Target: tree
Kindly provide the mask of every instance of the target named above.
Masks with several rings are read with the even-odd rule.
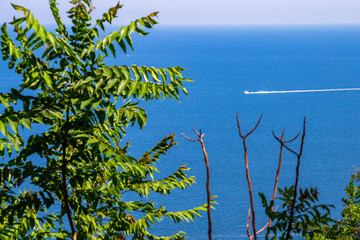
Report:
[[[332,225],[324,225],[316,229],[314,229],[321,232],[317,234],[315,239],[337,239],[342,240],[359,239],[360,237],[360,185],[360,173],[359,169],[356,169],[356,173],[352,174],[350,180],[349,185],[345,187],[345,191],[348,197],[342,199],[344,206],[345,206],[342,211],[342,215],[343,219],[338,220]]]
[[[0,237],[8,239],[123,239],[127,236],[133,239],[184,239],[183,233],[179,232],[169,237],[156,237],[148,231],[154,223],[168,217],[176,222],[193,220],[200,210],[207,211],[204,206],[184,211],[169,212],[162,206],[156,208],[154,203],[145,199],[152,192],[166,195],[176,188],[184,189],[194,183],[194,178],[185,175],[186,167],[182,166],[166,179],[155,179],[156,163],[174,144],[174,135],[167,136],[138,159],[129,155],[127,149],[129,145],[121,142],[128,126],[138,124],[142,129],[147,119],[147,112],[138,105],[139,101],[172,98],[178,100],[181,92],[187,94],[182,82],[189,80],[182,77],[183,67],[162,68],[130,66],[108,66],[103,62],[110,54],[116,57],[118,50],[127,53],[128,48],[133,49],[131,33],[148,34],[144,29],[154,28],[157,12],[136,20],[107,35],[105,31],[105,24],[111,24],[122,6],[118,3],[92,24],[91,12],[95,9],[90,0],[72,0],[67,16],[72,22],[71,26],[65,26],[59,14],[56,0],[48,0],[57,25],[54,33],[43,28],[28,9],[12,4],[15,10],[22,12],[24,16],[10,22],[15,35],[13,40],[8,33],[8,23],[1,27],[1,48],[3,58],[16,73],[21,75],[22,81],[18,89],[11,89],[11,93],[0,93],[0,101],[5,107],[0,117],[0,129],[4,137],[0,139],[0,154],[4,161],[0,166],[0,195],[1,199],[0,218]],[[130,191],[136,193],[141,197],[135,201],[123,201],[123,195]],[[29,132],[33,134],[26,139],[22,134]],[[35,131],[31,129],[37,125],[43,126]],[[17,188],[22,190],[16,195]]]

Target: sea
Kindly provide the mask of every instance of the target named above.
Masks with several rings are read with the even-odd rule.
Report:
[[[247,239],[246,228],[248,210],[250,206],[249,193],[245,171],[244,150],[237,126],[236,117],[237,113],[242,130],[245,134],[253,128],[262,114],[262,119],[257,129],[247,139],[250,176],[252,183],[256,213],[257,229],[262,228],[268,220],[257,192],[263,192],[269,200],[272,194],[278,162],[280,146],[272,134],[280,135],[285,128],[285,139],[291,139],[302,131],[303,121],[306,116],[306,133],[300,168],[299,187],[303,188],[318,187],[320,204],[333,204],[331,218],[340,219],[343,206],[341,199],[346,196],[344,189],[349,183],[350,176],[360,164],[360,25],[268,25],[264,26],[158,26],[148,35],[134,37],[134,51],[106,61],[110,65],[130,65],[162,67],[180,66],[186,68],[182,75],[195,81],[183,83],[189,94],[180,94],[180,101],[165,99],[139,103],[148,112],[147,126],[141,130],[135,126],[128,129],[123,142],[130,141],[130,154],[139,157],[166,136],[173,133],[179,145],[170,150],[157,165],[160,172],[156,177],[161,178],[173,173],[184,163],[190,168],[187,175],[196,177],[196,184],[185,190],[175,190],[165,197],[154,194],[144,201],[153,201],[171,211],[190,209],[206,203],[206,169],[200,143],[187,141],[181,134],[197,139],[192,127],[205,134],[203,138],[210,163],[210,180],[211,194],[217,196],[214,200],[218,203],[211,212],[213,227],[213,240]],[[175,224],[169,219],[156,224],[148,231],[161,235],[171,235],[179,231],[186,232],[188,239],[200,240],[207,239],[207,215],[204,211],[194,222]],[[295,181],[297,157],[285,150],[279,180],[279,187],[292,186]],[[8,70],[6,63],[0,61],[0,91],[5,92],[18,84],[18,77]],[[288,145],[297,153],[300,149],[300,138]],[[259,94],[244,94],[244,91],[255,92]],[[281,203],[275,200],[275,205]]]

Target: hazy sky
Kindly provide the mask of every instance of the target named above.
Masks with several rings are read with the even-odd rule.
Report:
[[[160,24],[170,24],[185,25],[192,24],[196,25],[231,24],[336,24],[347,24],[360,23],[360,0],[216,0],[125,0],[120,2],[125,5],[120,12],[120,17],[116,22],[120,24],[145,15],[154,11],[160,11],[159,20]],[[10,20],[14,13],[12,8],[10,2],[25,6],[30,9],[39,20],[43,23],[54,23],[50,13],[47,0],[0,0],[0,15],[1,22]],[[115,5],[117,1],[111,0],[92,0],[97,9],[96,13],[101,13],[109,6]],[[63,13],[68,5],[68,0],[58,0]]]

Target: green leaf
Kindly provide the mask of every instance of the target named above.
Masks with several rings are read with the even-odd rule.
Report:
[[[172,68],[167,68],[167,70],[170,76],[171,80],[171,81],[175,81],[175,76],[174,72]]]
[[[121,28],[119,32],[119,41],[123,39],[121,38],[125,38],[125,37],[128,33],[128,28],[124,26],[122,27]]]
[[[80,107],[82,109],[89,105],[93,100],[92,98],[88,99],[86,101],[82,101]]]
[[[143,98],[144,96],[148,91],[148,89],[147,84],[142,84],[141,90],[139,98]]]
[[[137,116],[140,128],[142,128],[146,125],[147,119],[146,113],[142,112],[137,112],[136,115]]]
[[[15,10],[19,11],[23,11],[24,13],[24,17],[29,11],[29,10],[21,6],[11,3],[11,4]]]
[[[0,130],[4,136],[7,136],[7,123],[0,120]]]
[[[109,80],[105,88],[105,90],[111,90],[109,89],[113,88],[113,86],[120,80],[118,78],[114,78],[114,79]]]
[[[57,40],[56,38],[52,33],[48,32],[47,32],[47,38],[51,44],[52,45],[52,49],[53,47],[56,51],[57,44]]]
[[[29,129],[32,129],[31,124],[31,119],[29,118],[21,118],[20,121],[20,123],[24,126]]]
[[[114,46],[111,42],[110,44],[109,42],[108,47],[110,50],[110,51],[115,58],[116,56],[116,51]]]
[[[136,28],[136,26],[135,22],[131,22],[129,26],[128,34],[130,34],[134,32]]]
[[[110,68],[106,66],[103,68],[103,72],[106,77],[112,77],[112,72]]]
[[[125,88],[129,82],[131,80],[129,79],[125,79],[127,80],[123,80],[121,81],[117,90],[117,95],[119,96]]]
[[[18,126],[19,124],[16,119],[7,118],[8,121],[12,130],[15,132],[13,133],[18,133]]]
[[[50,88],[48,89],[54,90],[53,83],[53,82],[49,74],[45,71],[43,72],[43,76],[47,86]]]
[[[16,18],[11,22],[10,23],[10,24],[15,26],[19,25],[25,21],[27,19],[24,17],[20,18]]]
[[[123,40],[120,40],[118,43],[121,48],[125,54],[127,53],[126,48],[126,46]]]
[[[37,33],[43,41],[43,42],[47,42],[47,33],[44,27],[40,26],[39,27]]]
[[[64,117],[62,113],[58,111],[56,111],[49,109],[48,112],[49,113],[57,119],[63,119]],[[35,118],[33,119],[39,122],[39,123],[43,123],[42,119],[40,118]]]
[[[126,35],[125,38],[126,41],[132,50],[133,51],[134,51],[133,44],[131,37],[128,35]]]

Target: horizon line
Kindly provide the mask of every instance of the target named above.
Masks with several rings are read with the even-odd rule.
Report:
[[[156,27],[167,26],[179,27],[183,26],[190,27],[206,27],[219,26],[228,27],[226,26],[233,27],[237,27],[235,26],[244,27],[248,26],[251,27],[255,26],[254,27],[258,26],[261,27],[266,26],[264,27],[271,26],[300,26],[298,27],[305,26],[359,26],[360,22],[355,22],[357,23],[245,23],[229,24],[225,23],[215,24],[193,24],[161,23],[157,24]],[[124,26],[124,24],[118,23],[114,23],[110,25],[108,26]],[[41,25],[46,25],[51,26],[58,25],[55,23],[45,23]],[[65,25],[69,25],[72,23],[65,23]]]

